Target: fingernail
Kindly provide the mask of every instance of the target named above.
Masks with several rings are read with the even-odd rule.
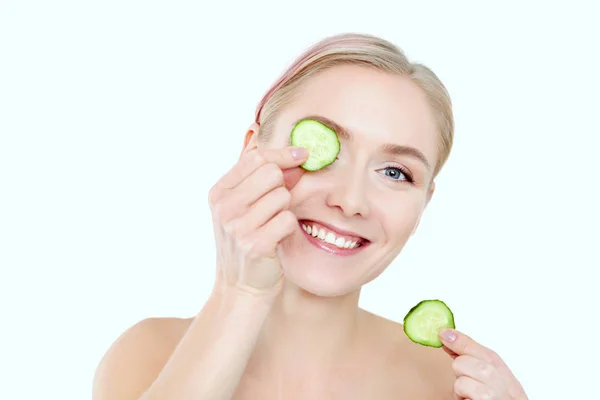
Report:
[[[451,330],[447,329],[445,329],[440,332],[440,334],[441,338],[446,341],[449,342],[453,342],[455,341],[457,337],[456,333]]]
[[[292,157],[297,160],[303,159],[307,157],[308,153],[307,149],[302,147],[293,147],[291,150]]]

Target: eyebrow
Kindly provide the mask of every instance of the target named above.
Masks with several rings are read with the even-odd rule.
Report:
[[[429,171],[431,167],[427,159],[423,153],[414,147],[407,146],[388,143],[380,147],[382,151],[387,154],[401,156],[406,155],[417,159],[423,163]],[[318,115],[309,115],[311,116],[304,117],[296,121],[296,123],[306,119],[311,119],[322,123],[335,131],[340,138],[347,141],[351,141],[353,136],[349,130],[332,120],[326,117]]]

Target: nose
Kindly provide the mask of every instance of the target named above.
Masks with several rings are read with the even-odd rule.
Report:
[[[329,207],[338,208],[345,216],[350,217],[358,216],[367,217],[370,211],[370,206],[366,188],[365,177],[361,176],[343,175],[345,176],[337,176],[333,185],[329,187],[329,192],[327,198],[327,204]]]

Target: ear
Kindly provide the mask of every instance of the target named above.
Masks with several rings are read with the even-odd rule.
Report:
[[[411,233],[411,236],[414,235],[420,223],[422,215],[422,213],[429,203],[435,191],[435,182],[431,180],[427,193],[427,195],[423,209]]]
[[[255,122],[250,125],[245,135],[243,148],[241,154],[241,155],[257,148],[258,146],[258,141],[259,125]]]

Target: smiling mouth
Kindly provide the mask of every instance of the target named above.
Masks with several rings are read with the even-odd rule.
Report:
[[[365,246],[370,243],[367,239],[345,232],[341,232],[331,227],[315,221],[305,220],[299,221],[301,227],[307,236],[312,239],[311,242],[319,244],[320,248],[338,253],[341,252],[353,252],[360,248]]]

